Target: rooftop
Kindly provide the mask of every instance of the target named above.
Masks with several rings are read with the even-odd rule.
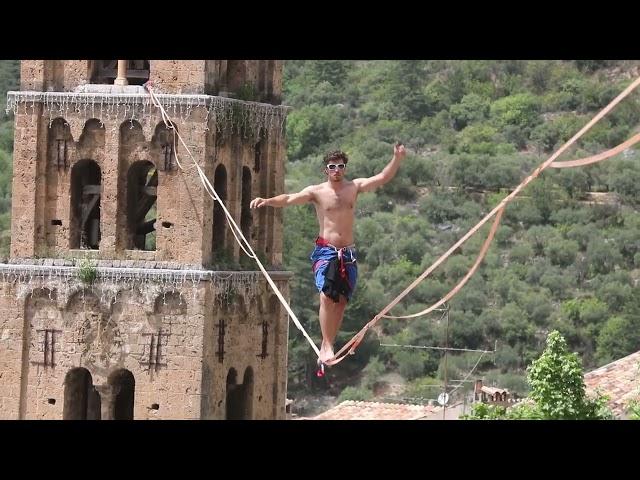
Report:
[[[356,401],[344,401],[338,405],[310,419],[313,420],[413,420],[424,419],[442,411],[442,408],[438,406],[406,404],[374,402]]]
[[[630,400],[640,397],[640,351],[639,351],[603,366],[597,369],[587,373],[584,377],[587,393],[592,394],[598,392],[609,397],[608,405],[613,411],[616,416],[624,417],[626,412],[627,406]]]

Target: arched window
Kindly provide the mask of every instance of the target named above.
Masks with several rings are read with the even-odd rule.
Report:
[[[129,370],[124,369],[120,369],[113,372],[108,378],[108,384],[112,386],[115,393],[113,409],[113,420],[133,420],[134,416],[135,379],[133,375]]]
[[[93,386],[92,377],[89,371],[84,368],[73,368],[66,374],[64,384],[64,395],[63,420],[100,420],[101,404],[100,396]]]
[[[253,371],[251,367],[247,367],[244,374],[242,388],[242,412],[243,416],[242,419],[247,420],[253,419]]]
[[[78,162],[73,166],[71,174],[71,208],[70,249],[98,249],[100,241],[100,209],[101,187],[101,169],[94,160],[85,159]]]
[[[242,185],[241,208],[241,230],[246,239],[250,242],[251,238],[252,214],[250,207],[251,197],[251,188],[252,184],[251,171],[248,167],[243,167],[242,172]]]
[[[153,163],[149,161],[137,161],[132,164],[127,175],[127,207],[128,249],[155,250],[156,246],[156,208],[158,177],[157,171]]]
[[[53,121],[48,132],[48,160],[50,165],[53,165],[59,169],[67,169],[69,166],[70,151],[73,140],[69,126],[64,118],[56,118]]]
[[[237,373],[235,369],[231,368],[228,373],[226,381],[226,413],[225,418],[228,420],[236,420],[241,419],[242,414],[241,411],[241,405],[238,397],[239,387],[237,384]]]
[[[227,376],[226,413],[226,420],[248,420],[253,418],[253,371],[251,367],[247,367],[244,374],[242,384],[237,385],[237,373],[235,369],[231,368]]]
[[[217,256],[224,251],[225,247],[226,220],[224,212],[220,204],[216,201],[213,206],[212,239],[212,251],[213,257]],[[227,196],[227,175],[225,167],[223,165],[219,165],[215,170],[214,179],[214,188],[223,202],[226,202]]]

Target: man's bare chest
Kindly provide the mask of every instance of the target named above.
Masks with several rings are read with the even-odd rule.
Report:
[[[320,207],[324,212],[329,213],[334,212],[353,211],[356,203],[356,188],[346,188],[336,191],[329,189],[323,191],[318,203]]]

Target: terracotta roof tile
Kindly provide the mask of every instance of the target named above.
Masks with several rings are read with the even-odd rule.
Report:
[[[509,394],[509,390],[507,389],[498,388],[483,386],[481,390],[483,392],[493,395],[496,393],[504,394],[505,393]]]
[[[617,416],[624,416],[626,411],[627,405],[630,400],[640,397],[640,351],[639,351],[608,364],[585,374],[584,379],[588,394],[592,395],[598,392],[609,397],[608,405]]]
[[[313,418],[315,420],[415,420],[430,416],[439,411],[441,411],[441,407],[428,405],[398,404],[394,403],[369,402],[358,401],[345,401]]]

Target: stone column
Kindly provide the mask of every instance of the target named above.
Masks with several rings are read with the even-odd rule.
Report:
[[[127,77],[127,60],[118,60],[118,66],[117,77],[114,82],[114,85],[124,86],[128,85]]]
[[[127,175],[119,171],[119,125],[111,120],[105,120],[105,141],[103,162],[100,166],[102,171],[102,195],[100,200],[101,218],[101,231],[100,252],[108,256],[115,255],[117,249],[122,249],[123,245],[118,243],[120,234],[126,234],[126,219],[118,218],[118,202],[122,202],[121,207],[126,205],[126,191],[121,193],[125,195],[120,199],[119,187],[120,181],[119,175]]]
[[[100,393],[101,399],[101,420],[115,420],[115,402],[117,394],[120,392],[120,386],[108,385],[103,385],[95,386],[95,389]]]
[[[37,186],[45,181],[45,173],[44,166],[46,159],[42,158],[47,149],[39,150],[38,146],[42,144],[47,133],[41,131],[43,122],[39,122],[43,115],[43,103],[35,103],[24,107],[27,111],[16,114],[15,119],[13,166],[12,193],[12,198],[11,258],[22,258],[33,257],[36,252],[36,236],[42,226],[38,224],[38,209],[43,209],[41,204],[45,197],[43,185]]]

